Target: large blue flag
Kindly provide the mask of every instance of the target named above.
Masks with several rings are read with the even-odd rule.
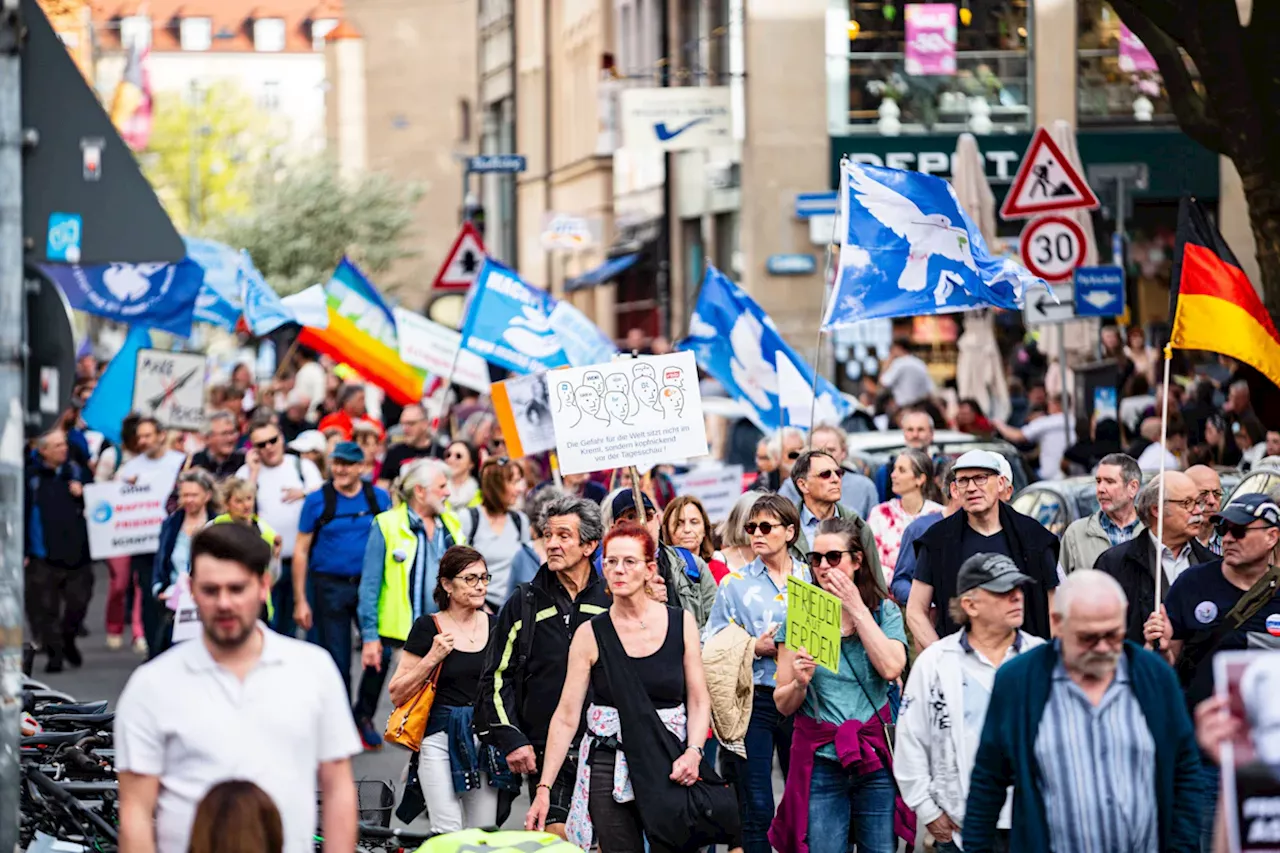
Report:
[[[950,185],[943,179],[921,173],[847,162],[842,168],[840,194],[844,224],[836,283],[822,327],[827,330],[869,319],[959,312],[988,306],[1020,311],[1027,287],[1042,281],[1012,260],[993,258],[977,226],[963,209]]]
[[[848,415],[851,407],[830,382],[820,377],[817,388],[817,405],[813,407],[812,368],[782,338],[772,320],[751,297],[714,267],[709,267],[704,278],[695,310],[690,320],[690,334],[677,348],[693,351],[700,367],[719,381],[732,396],[750,407],[755,423],[769,433],[783,426],[809,426],[810,408],[816,408],[814,421],[819,424],[837,423]]]
[[[132,405],[133,389],[139,350],[151,348],[150,331],[146,327],[132,326],[121,349],[114,356],[98,381],[97,385],[83,409],[82,416],[88,427],[101,433],[118,446],[122,443],[121,428],[123,420],[129,415]]]
[[[254,265],[247,251],[241,250],[236,272],[246,323],[255,336],[265,336],[285,324],[297,322],[297,317],[283,301]]]
[[[200,265],[188,258],[176,264],[162,263],[119,263],[91,266],[43,264],[39,267],[63,292],[72,308],[99,315],[121,323],[157,329],[185,338],[190,336],[194,310],[203,282],[204,271]]]
[[[572,365],[560,339],[553,328],[552,314],[558,302],[544,291],[527,285],[514,271],[487,257],[469,293],[467,309],[461,329],[461,347],[521,375]]]
[[[218,326],[229,331],[234,331],[243,312],[240,300],[240,287],[238,277],[240,262],[240,254],[227,245],[207,239],[185,237],[184,241],[188,257],[204,269],[204,279],[196,303],[194,317],[196,321]]]

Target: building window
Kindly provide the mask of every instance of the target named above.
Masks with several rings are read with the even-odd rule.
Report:
[[[1079,0],[1077,8],[1079,18],[1077,100],[1080,125],[1120,125],[1138,122],[1172,126],[1176,124],[1162,78],[1145,46],[1125,27],[1110,5],[1102,0]],[[1199,75],[1192,62],[1184,54],[1183,58],[1194,82],[1199,87]]]
[[[151,19],[145,15],[134,15],[120,18],[120,34],[121,44],[127,49],[136,48],[140,50],[150,47],[152,31]]]
[[[472,136],[472,108],[470,100],[466,98],[459,99],[459,142],[464,143],[470,143]]]
[[[261,18],[254,21],[254,42],[255,50],[262,52],[279,52],[285,49],[286,34],[285,21],[281,18]]]
[[[323,50],[326,36],[336,28],[339,22],[337,18],[322,18],[314,20],[311,24],[311,33],[314,50]]]
[[[212,19],[207,17],[181,18],[179,25],[181,49],[185,51],[205,51],[210,49],[212,41]]]
[[[274,112],[278,110],[281,104],[280,93],[280,85],[278,81],[263,81],[262,88],[259,99],[259,107],[266,112]]]
[[[956,133],[968,130],[981,134],[1012,132],[1029,129],[1033,121],[1031,65],[1030,5],[1028,0],[962,0],[957,4],[913,4],[897,0],[882,3],[850,0],[829,7],[826,28],[829,128],[832,135],[871,134]]]

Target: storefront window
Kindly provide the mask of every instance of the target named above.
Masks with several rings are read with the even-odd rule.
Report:
[[[884,135],[973,132],[980,134],[1014,132],[1028,129],[1033,121],[1029,0],[961,0],[949,3],[909,3],[904,0],[829,0],[827,23],[828,118],[831,135],[872,134]]]
[[[1172,125],[1176,123],[1160,73],[1146,48],[1123,24],[1110,5],[1102,0],[1078,0],[1079,28],[1078,55],[1078,111],[1080,125],[1131,124],[1136,122]],[[1183,56],[1194,81],[1199,78],[1192,62]]]

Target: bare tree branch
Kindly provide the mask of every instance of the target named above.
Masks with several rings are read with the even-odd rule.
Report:
[[[1196,89],[1179,48],[1178,42],[1146,13],[1147,7],[1167,7],[1169,3],[1145,1],[1140,8],[1136,0],[1112,0],[1113,7],[1130,30],[1143,42],[1159,67],[1172,109],[1183,132],[1209,150],[1228,156],[1221,126],[1203,97]]]

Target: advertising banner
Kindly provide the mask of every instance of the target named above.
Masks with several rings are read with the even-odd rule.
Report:
[[[954,76],[957,70],[956,61],[957,11],[955,4],[945,3],[922,3],[905,5],[905,71],[910,76],[934,75],[939,76]]]

